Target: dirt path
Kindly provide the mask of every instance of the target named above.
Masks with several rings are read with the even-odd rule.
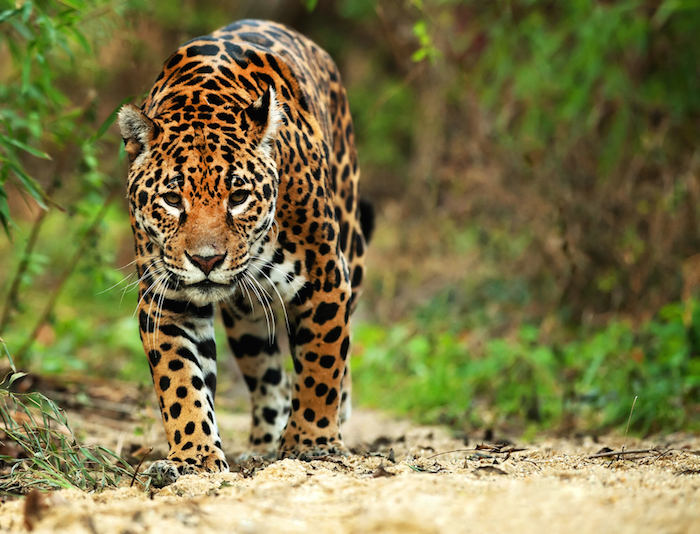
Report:
[[[267,465],[254,460],[245,465],[240,473],[201,477],[187,476],[168,488],[149,493],[135,487],[89,494],[74,490],[56,492],[43,499],[39,511],[30,513],[35,532],[136,533],[234,532],[249,533],[436,533],[440,532],[541,534],[562,532],[621,533],[700,533],[700,437],[675,435],[658,442],[640,442],[628,439],[627,449],[659,447],[667,454],[645,454],[618,461],[588,457],[606,446],[620,451],[622,439],[545,440],[532,444],[514,444],[527,450],[508,453],[496,448],[440,455],[434,454],[465,447],[464,442],[451,439],[443,429],[420,427],[360,410],[343,430],[348,444],[363,453],[346,459],[306,462],[286,460]],[[124,447],[133,434],[132,423],[105,426],[101,419],[76,415],[71,419],[76,427],[104,445]],[[24,499],[0,503],[0,532],[25,532]],[[226,441],[242,450],[248,417],[231,415],[222,417],[221,426],[227,429]],[[154,425],[143,438],[158,440],[158,428]],[[479,442],[468,443],[472,450]]]

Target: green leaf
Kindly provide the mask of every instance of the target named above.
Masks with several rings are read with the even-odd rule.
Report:
[[[0,181],[0,224],[2,224],[4,230],[8,238],[11,239],[10,226],[11,228],[11,217],[9,207],[7,200],[7,195]]]
[[[0,135],[0,141],[8,142],[18,148],[35,156],[36,157],[49,160],[52,160],[51,156],[47,153],[34,148],[16,139],[3,136]]]
[[[42,209],[48,209],[48,208],[45,202],[45,195],[40,185],[31,177],[16,163],[8,161],[6,164],[17,178],[22,186],[32,197]]]
[[[16,381],[28,375],[28,373],[24,372],[17,372],[15,373],[14,373],[9,377],[7,386],[8,388]]]
[[[93,51],[91,46],[89,42],[82,32],[81,32],[75,28],[72,28],[71,34],[75,40],[84,50],[87,54],[92,55]]]
[[[22,12],[22,20],[25,24],[26,23],[28,22],[30,17],[33,10],[33,2],[29,1],[27,1],[21,6],[23,7],[19,8]]]
[[[115,121],[119,111],[123,105],[133,100],[134,96],[130,96],[123,99],[114,109],[97,130],[95,134],[90,138],[89,142],[91,143],[101,138],[104,134]]]
[[[411,60],[416,63],[421,61],[422,60],[427,57],[428,53],[426,49],[422,48],[417,50],[411,55]]]
[[[86,6],[84,6],[72,1],[66,0],[58,0],[60,3],[64,5],[77,11],[81,11],[80,10]]]
[[[30,80],[32,69],[32,62],[33,48],[30,44],[27,48],[27,55],[24,60],[22,67],[21,84],[21,90],[23,94],[26,94],[29,88],[30,84]]]
[[[9,19],[20,12],[20,11],[19,7],[18,9],[14,9],[3,11],[5,12],[0,13],[0,23],[2,23]]]

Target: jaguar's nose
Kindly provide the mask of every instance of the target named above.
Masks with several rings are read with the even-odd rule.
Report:
[[[186,254],[189,260],[202,271],[205,275],[209,275],[211,271],[217,267],[222,264],[226,256],[224,255],[205,256],[193,255]]]

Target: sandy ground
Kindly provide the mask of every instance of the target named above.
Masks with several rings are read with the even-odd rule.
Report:
[[[605,446],[619,452],[623,444],[621,438],[567,440],[551,439],[474,450],[481,442],[452,439],[445,429],[421,427],[371,412],[358,411],[343,430],[347,443],[358,453],[350,457],[308,462],[289,460],[270,463],[254,459],[240,467],[240,472],[221,475],[187,476],[165,489],[145,491],[142,487],[127,487],[91,494],[72,489],[47,494],[25,514],[25,499],[8,500],[0,505],[0,532],[27,532],[25,519],[33,526],[33,532],[122,533],[240,532],[245,533],[436,533],[441,532],[516,533],[583,532],[608,533],[700,533],[700,436],[675,435],[654,441],[627,440],[626,450],[656,448],[660,451],[626,456],[621,459],[589,458]],[[68,414],[74,427],[91,439],[113,448],[125,448],[143,421],[114,421],[84,413]],[[220,422],[231,451],[243,450],[248,417],[224,414]],[[157,424],[140,434],[139,441],[162,440]],[[439,454],[457,449],[471,449],[467,451]],[[506,452],[514,446],[526,450]]]

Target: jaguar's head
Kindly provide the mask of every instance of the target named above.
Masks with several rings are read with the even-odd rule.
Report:
[[[144,234],[143,254],[149,256],[149,276],[195,304],[200,305],[229,297],[251,262],[256,250],[274,223],[279,182],[274,142],[281,115],[274,88],[270,87],[248,107],[213,106],[203,98],[200,107],[187,102],[151,118],[132,104],[124,106],[117,117],[129,160],[128,197],[134,232]]]

